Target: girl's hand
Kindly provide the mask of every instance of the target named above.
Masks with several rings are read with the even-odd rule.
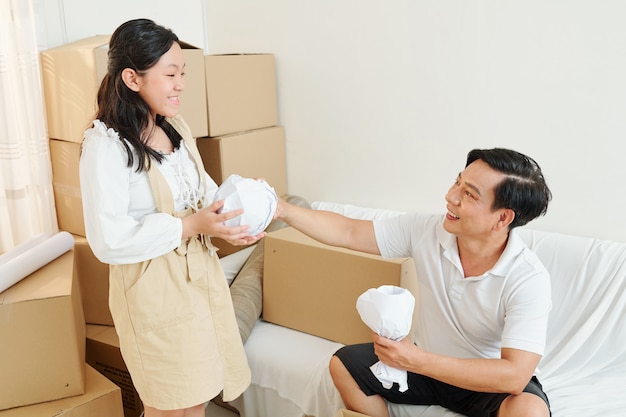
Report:
[[[226,221],[241,215],[244,211],[240,209],[225,213],[217,213],[224,203],[222,199],[213,203],[209,206],[201,209],[197,212],[183,219],[183,233],[182,237],[185,238],[195,235],[200,234],[221,238],[231,244],[237,246],[253,244],[266,235],[265,231],[255,236],[250,236],[248,232],[249,225],[245,225],[229,227],[224,224]]]

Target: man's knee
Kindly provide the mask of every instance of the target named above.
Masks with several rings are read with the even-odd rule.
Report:
[[[337,356],[333,355],[330,360],[329,365],[329,371],[334,382],[341,378],[346,376],[348,372],[346,368],[341,361]]]
[[[549,417],[550,413],[547,405],[539,396],[525,392],[524,392],[518,395],[512,395],[506,398],[501,405],[498,413],[498,417]]]

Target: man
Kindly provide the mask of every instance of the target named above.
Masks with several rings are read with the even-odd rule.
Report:
[[[347,408],[375,417],[388,417],[387,401],[405,404],[439,405],[468,416],[529,417],[550,416],[548,399],[534,374],[544,351],[548,316],[551,305],[549,275],[537,257],[521,241],[513,229],[545,213],[551,196],[540,168],[534,160],[513,150],[498,149],[469,151],[465,169],[460,172],[446,195],[447,209],[445,216],[410,214],[374,221],[352,219],[330,212],[309,210],[280,201],[277,216],[295,228],[324,243],[388,257],[413,257],[419,282],[418,319],[415,328],[415,340],[392,341],[373,333],[373,343],[343,347],[331,358],[330,367],[332,378]],[[368,368],[379,360],[389,366],[408,371],[408,390],[400,393],[397,384],[387,390]]]

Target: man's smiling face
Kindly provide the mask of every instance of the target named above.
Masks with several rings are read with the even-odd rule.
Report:
[[[444,229],[458,237],[476,237],[487,234],[492,230],[500,218],[499,210],[492,210],[495,197],[495,187],[505,179],[505,175],[493,169],[487,164],[481,160],[476,160],[466,167],[458,176],[446,195],[447,207],[447,212],[444,222]]]

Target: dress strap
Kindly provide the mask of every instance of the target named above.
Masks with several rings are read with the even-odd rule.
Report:
[[[165,178],[160,171],[155,165],[154,161],[151,161],[150,166],[147,172],[157,207],[159,212],[177,215],[174,209],[174,202],[171,190]],[[180,115],[175,117],[166,119],[182,137],[192,159],[195,164],[199,177],[202,192],[206,192],[206,180],[204,166],[194,138],[188,126],[183,120]]]
[[[174,202],[171,190],[165,178],[160,171],[155,165],[155,161],[151,161],[150,166],[147,172],[154,198],[159,212],[174,215],[175,213],[174,206]]]

